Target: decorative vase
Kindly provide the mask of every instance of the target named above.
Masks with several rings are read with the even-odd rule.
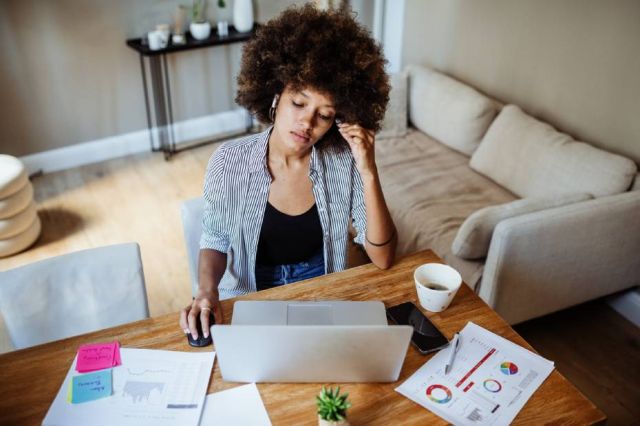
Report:
[[[233,17],[235,29],[239,32],[247,32],[252,30],[254,24],[253,15],[253,7],[252,0],[235,0],[234,3]]]
[[[193,38],[199,40],[204,40],[210,37],[211,30],[211,26],[209,22],[201,22],[203,23],[192,22],[190,25],[190,31]]]

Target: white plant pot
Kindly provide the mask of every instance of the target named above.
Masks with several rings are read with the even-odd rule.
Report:
[[[321,426],[349,426],[349,422],[346,419],[341,421],[336,422],[324,420],[318,414],[318,425]]]
[[[211,31],[211,26],[209,22],[198,23],[192,22],[189,27],[191,35],[195,39],[199,40],[203,40],[209,38]]]
[[[246,32],[250,31],[253,27],[254,23],[253,16],[253,7],[252,0],[235,0],[234,3],[233,17],[234,25],[235,29],[239,32]]]

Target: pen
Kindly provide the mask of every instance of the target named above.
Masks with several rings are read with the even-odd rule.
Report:
[[[456,333],[453,338],[450,344],[451,348],[449,355],[448,360],[445,366],[445,375],[448,374],[452,367],[455,357],[460,345],[460,338],[459,333]]]

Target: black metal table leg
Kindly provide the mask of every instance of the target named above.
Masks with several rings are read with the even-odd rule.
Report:
[[[168,116],[168,120],[167,124],[168,126],[170,146],[169,153],[169,158],[176,153],[176,142],[174,130],[174,123],[172,105],[172,101],[170,85],[169,68],[167,64],[166,55],[162,53],[162,62],[164,74],[164,78],[166,98],[166,105]]]
[[[150,70],[155,114],[155,125],[158,130],[159,146],[159,150],[166,154],[171,148],[170,136],[168,130],[169,120],[167,112],[162,61],[163,60],[158,55],[149,57],[149,66]]]
[[[146,70],[144,62],[144,56],[140,53],[140,61],[144,92],[145,106],[146,115],[149,135],[151,150],[153,152],[157,151],[154,143],[152,123],[149,102],[146,74]]]

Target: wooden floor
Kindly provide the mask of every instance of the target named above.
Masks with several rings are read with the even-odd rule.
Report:
[[[162,155],[147,153],[48,174],[33,179],[36,200],[43,231],[37,243],[28,251],[0,260],[0,271],[52,256],[93,247],[134,241],[140,244],[151,316],[155,316],[178,310],[189,302],[191,295],[188,266],[179,208],[183,201],[201,195],[204,175],[209,157],[218,145],[210,145],[181,153],[167,162]]]
[[[608,425],[640,425],[640,329],[617,313],[603,300],[596,300],[582,305],[514,326],[515,330],[521,335],[543,356],[555,362],[556,368],[599,408],[608,416]]]
[[[134,241],[140,243],[151,316],[177,311],[189,302],[191,294],[188,267],[180,217],[180,206],[183,201],[200,195],[207,161],[217,145],[210,145],[181,153],[166,163],[161,154],[142,154],[40,176],[33,180],[43,231],[36,245],[26,252],[0,260],[0,271],[45,258],[78,250],[111,244]],[[640,424],[640,329],[630,324],[601,301],[597,301],[519,325],[515,329],[544,356],[556,362],[556,367],[609,417],[609,424]]]

